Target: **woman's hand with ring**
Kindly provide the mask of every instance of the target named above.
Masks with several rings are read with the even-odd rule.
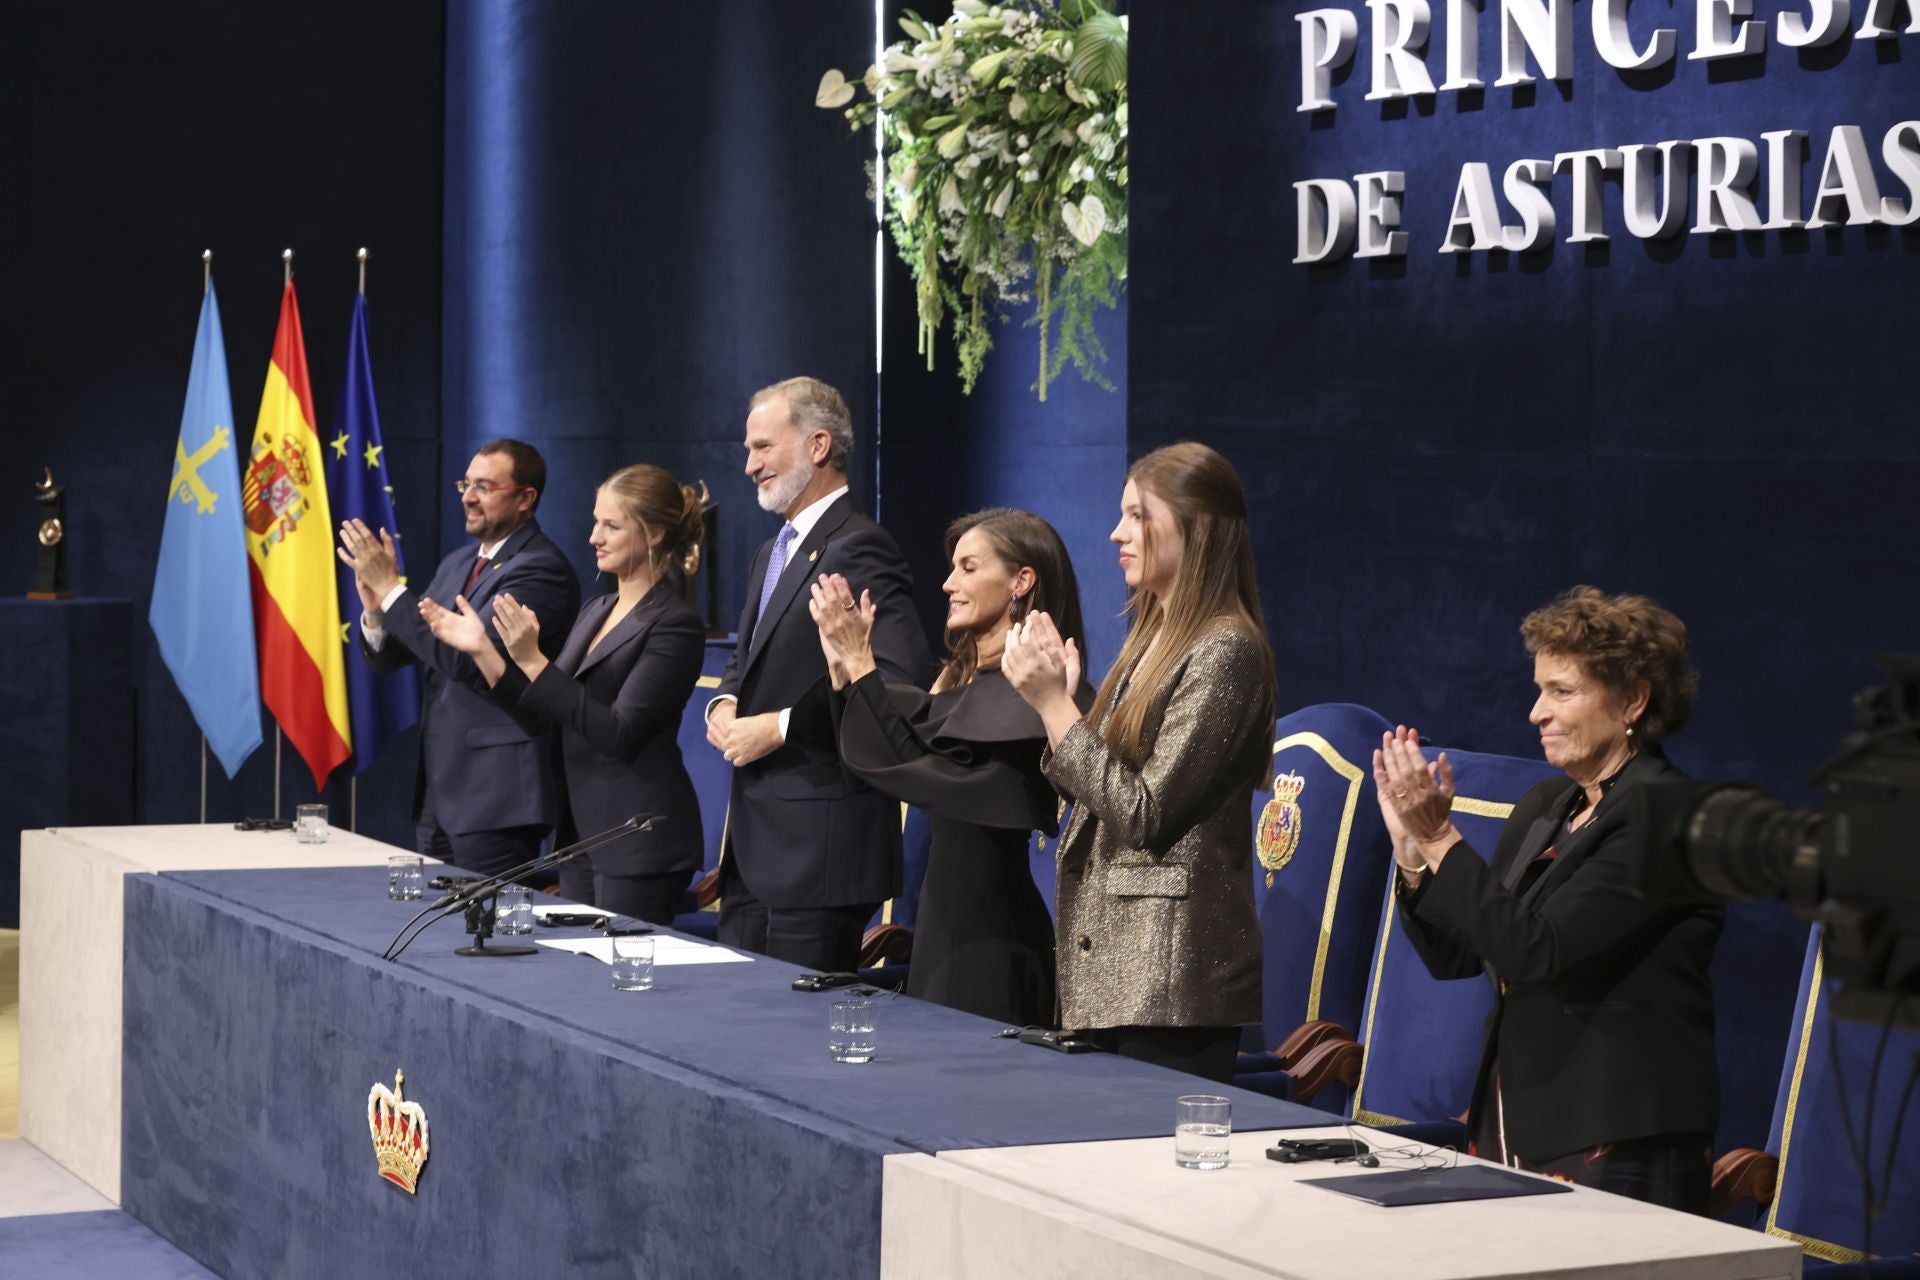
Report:
[[[1379,806],[1395,851],[1396,862],[1405,870],[1412,871],[1415,855],[1426,867],[1437,868],[1447,849],[1461,838],[1451,819],[1455,789],[1451,764],[1444,751],[1435,762],[1428,762],[1421,751],[1418,732],[1401,725],[1391,732],[1383,734],[1382,747],[1374,753],[1373,768]]]
[[[848,681],[859,680],[877,667],[871,647],[871,636],[877,615],[870,593],[863,591],[857,603],[845,576],[837,574],[821,574],[810,587],[809,611],[819,630],[822,646],[838,689]]]

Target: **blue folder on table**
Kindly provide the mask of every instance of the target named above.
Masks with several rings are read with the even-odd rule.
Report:
[[[1304,1180],[1303,1185],[1316,1186],[1386,1207],[1467,1201],[1570,1192],[1572,1185],[1491,1165],[1473,1164],[1448,1168],[1400,1170]]]

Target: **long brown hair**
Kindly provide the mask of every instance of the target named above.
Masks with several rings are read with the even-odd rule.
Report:
[[[1063,640],[1075,640],[1086,666],[1086,647],[1079,589],[1069,554],[1056,530],[1047,521],[1023,509],[992,508],[961,516],[947,528],[944,544],[949,565],[959,540],[969,531],[978,530],[1010,574],[1031,567],[1035,576],[1033,588],[1013,605],[1015,621],[1034,611],[1048,612]],[[949,630],[946,635],[949,656],[935,685],[940,689],[953,689],[971,679],[978,671],[976,640],[970,631]]]
[[[1109,749],[1134,769],[1144,764],[1141,745],[1147,713],[1156,693],[1204,631],[1221,620],[1258,645],[1263,657],[1266,720],[1272,721],[1276,699],[1272,650],[1259,605],[1244,492],[1233,466],[1214,449],[1196,442],[1181,442],[1153,451],[1135,462],[1126,475],[1143,494],[1150,493],[1170,510],[1185,545],[1172,587],[1164,601],[1143,588],[1131,592],[1127,607],[1131,620],[1127,638],[1100,688],[1086,722],[1096,727],[1111,707],[1103,735]],[[1151,567],[1155,553],[1151,524],[1142,522],[1143,570]]]

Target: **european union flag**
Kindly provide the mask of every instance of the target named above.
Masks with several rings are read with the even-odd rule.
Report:
[[[259,687],[240,476],[224,344],[215,294],[209,283],[200,314],[184,410],[179,431],[149,615],[161,655],[213,751],[230,779],[261,741]]]
[[[391,530],[398,537],[366,339],[365,299],[363,294],[355,299],[342,399],[326,454],[327,478],[332,515],[338,523],[358,518],[373,528]],[[419,719],[420,697],[417,673],[412,664],[390,675],[378,675],[356,657],[346,667],[355,774],[362,772],[378,757],[387,742]],[[350,569],[338,564],[343,644],[353,644],[353,627],[364,611]],[[400,551],[400,571],[404,573],[404,549]]]

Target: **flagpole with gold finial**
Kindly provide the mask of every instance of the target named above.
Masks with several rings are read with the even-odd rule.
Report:
[[[276,715],[275,720],[275,767],[273,809],[272,818],[277,821],[281,819],[281,785],[283,734]],[[294,251],[289,247],[284,249],[282,254],[284,270],[283,287],[290,284]]]
[[[349,780],[349,817],[348,828],[351,833],[357,831],[357,790],[358,780],[357,772]],[[369,250],[363,246],[357,250],[358,278],[358,294],[364,300],[366,289],[366,273]]]
[[[206,736],[203,731],[200,738],[200,777],[199,800],[199,822],[204,825],[207,819],[208,771],[208,746]],[[203,249],[203,297],[211,291],[211,264],[213,256],[212,249]]]

